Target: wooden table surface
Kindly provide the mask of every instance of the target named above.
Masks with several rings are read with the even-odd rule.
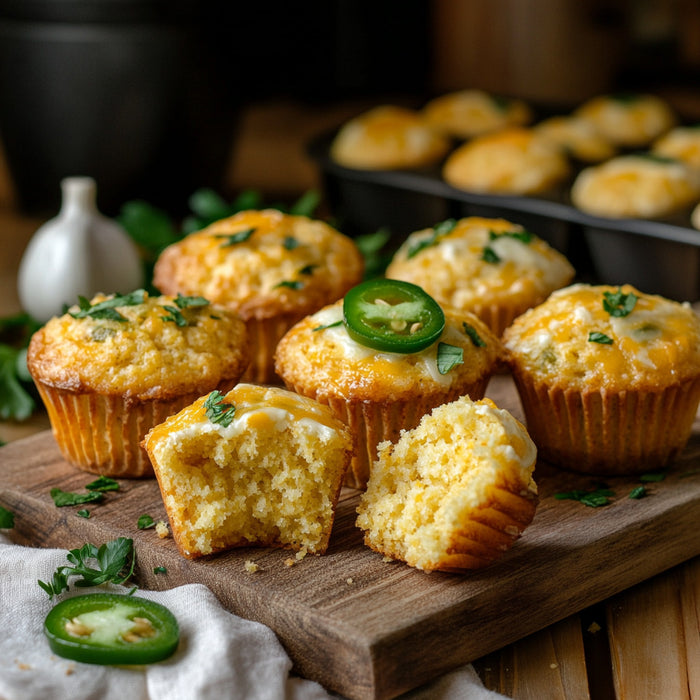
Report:
[[[644,700],[651,697],[666,700],[700,700],[700,558],[695,558],[601,603],[565,619],[499,651],[475,661],[475,667],[487,687],[519,700],[574,700],[589,698],[596,700]],[[316,183],[313,167],[304,159],[303,143],[317,131],[336,124],[343,115],[358,110],[356,105],[321,112],[291,103],[253,106],[243,117],[241,130],[233,152],[228,182],[234,189],[251,187],[300,193]],[[16,274],[21,255],[31,235],[43,221],[21,215],[14,206],[12,185],[4,163],[0,156],[0,317],[20,311],[16,290]],[[0,422],[0,440],[7,442],[47,428],[49,423],[43,411],[38,411],[24,423]],[[284,168],[268,168],[259,153],[268,153],[276,145],[284,157],[274,159],[285,164]],[[268,172],[276,180],[271,183],[265,179]]]

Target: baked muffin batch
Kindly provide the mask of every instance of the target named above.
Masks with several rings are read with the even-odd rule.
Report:
[[[355,242],[324,222],[270,210],[246,211],[215,223],[166,249],[155,264],[154,283],[162,297],[140,290],[85,299],[33,335],[27,365],[47,408],[54,435],[66,460],[80,469],[117,477],[156,477],[176,543],[184,558],[196,558],[243,546],[285,547],[302,556],[327,552],[342,485],[360,490],[356,524],[370,549],[419,569],[461,572],[489,565],[511,547],[531,523],[537,507],[536,463],[539,458],[559,469],[603,477],[666,468],[687,445],[700,401],[700,319],[689,306],[635,289],[574,282],[575,270],[564,256],[515,221],[474,217],[443,221],[407,236],[381,277],[363,280],[364,260]],[[464,92],[426,106],[423,116],[383,107],[343,130],[333,153],[349,167],[418,167],[445,157],[449,138],[470,138],[445,160],[446,172],[488,171],[489,155],[472,155],[485,143],[518,150],[530,177],[529,191],[518,174],[503,173],[500,181],[532,193],[554,185],[570,167],[561,145],[569,137],[583,162],[605,157],[601,134],[614,152],[633,143],[655,144],[656,155],[618,155],[596,165],[573,187],[577,204],[607,216],[653,215],[692,203],[695,192],[682,175],[698,167],[694,133],[673,132],[674,118],[658,100],[645,97],[626,106],[600,98],[566,118],[532,129],[530,110],[517,100],[498,103],[484,94]],[[511,372],[525,413],[525,426],[484,396],[493,374]],[[641,209],[615,179],[635,181],[645,207],[663,200],[667,208]],[[381,140],[381,159],[362,151]],[[454,163],[471,151],[473,163]]]
[[[463,90],[436,97],[419,109],[395,108],[387,104],[361,114],[340,129],[330,148],[330,158],[347,168],[416,170],[432,166],[433,172],[455,189],[482,194],[543,197],[565,202],[590,215],[608,218],[659,218],[688,215],[693,206],[700,205],[700,127],[679,125],[678,116],[665,100],[652,94],[610,94],[593,97],[567,114],[558,114],[536,121],[535,112],[524,100],[502,97],[477,90]],[[377,112],[385,115],[381,130],[354,143],[355,159],[343,155],[346,130],[373,118]],[[452,139],[448,148],[428,148],[428,135],[408,140],[403,134],[409,114],[413,129],[432,131],[435,137]],[[393,109],[402,115],[401,119],[390,117]],[[690,225],[697,227],[697,215],[690,218]],[[391,161],[384,154],[391,149]]]

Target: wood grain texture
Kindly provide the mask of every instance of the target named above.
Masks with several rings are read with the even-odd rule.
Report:
[[[596,509],[554,498],[555,492],[592,488],[597,480],[539,465],[536,472],[541,499],[534,521],[514,547],[490,567],[463,575],[420,572],[397,562],[388,563],[363,545],[361,533],[354,526],[357,492],[347,489],[343,491],[328,552],[323,556],[309,556],[289,567],[289,551],[247,548],[199,561],[187,561],[179,555],[172,539],[159,539],[153,530],[139,531],[136,524],[140,514],[166,519],[156,481],[121,481],[121,491],[107,494],[103,503],[92,506],[90,520],[76,516],[76,508],[55,508],[49,492],[53,486],[80,492],[93,477],[64,463],[49,431],[10,444],[0,450],[0,503],[16,513],[15,539],[21,543],[65,549],[124,536],[133,537],[137,547],[139,584],[147,588],[162,589],[197,581],[209,586],[229,611],[271,626],[289,652],[298,673],[352,699],[389,698],[416,687],[457,666],[490,653],[646,579],[700,554],[700,424],[696,429],[686,450],[661,483],[650,484],[648,497],[635,501],[627,496],[638,483],[636,478],[616,478],[607,480],[616,495],[612,504]],[[520,408],[509,378],[498,377],[489,391],[498,404],[519,415]],[[579,669],[551,669],[563,691],[578,680]],[[256,562],[261,570],[252,575],[244,570],[247,559]],[[152,573],[155,566],[166,566],[167,576]]]
[[[700,679],[698,675],[698,663],[700,659],[700,600],[697,579],[692,576],[693,568],[697,574],[700,560],[694,560],[689,567],[677,568],[649,582],[643,584],[610,601],[608,605],[608,630],[616,695],[619,700],[631,700],[644,697],[658,697],[690,700],[700,697]]]

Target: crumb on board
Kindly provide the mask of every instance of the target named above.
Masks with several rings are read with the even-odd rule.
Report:
[[[351,585],[355,582],[354,581],[352,577],[348,577],[346,580],[347,585]]]
[[[157,534],[159,538],[163,539],[168,537],[170,533],[168,525],[165,521],[161,520],[156,523],[155,528]]]
[[[31,665],[21,662],[17,659],[15,659],[15,663],[18,669],[21,670],[25,671],[27,670],[31,670]]]
[[[558,668],[558,664],[553,662],[551,663],[550,664],[550,669],[554,670],[554,669]]]
[[[251,560],[246,560],[244,566],[246,572],[250,573],[254,573],[260,571],[260,566],[256,563]]]
[[[306,556],[308,551],[306,546],[304,546],[296,553],[295,557],[298,561],[303,560]]]
[[[601,630],[601,626],[596,622],[594,621],[588,626],[587,631],[593,634]]]
[[[383,555],[382,561],[385,563],[389,563],[394,561],[395,560],[391,557],[386,555],[384,557]]]
[[[295,565],[297,560],[290,557],[284,560],[284,562],[285,566],[290,567]]]

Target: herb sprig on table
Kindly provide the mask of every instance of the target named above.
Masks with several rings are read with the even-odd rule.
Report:
[[[72,583],[77,587],[97,586],[107,582],[118,584],[123,584],[132,576],[135,565],[135,553],[132,539],[121,537],[98,546],[86,542],[81,548],[67,551],[67,559],[70,565],[61,566],[54,572],[50,582],[36,581],[39,585],[51,598],[69,589],[69,579],[74,576],[80,577]]]
[[[36,406],[36,400],[33,382],[26,366],[26,350],[33,333],[42,325],[25,313],[20,313],[0,320],[0,419],[20,421],[26,420],[33,412]]]

